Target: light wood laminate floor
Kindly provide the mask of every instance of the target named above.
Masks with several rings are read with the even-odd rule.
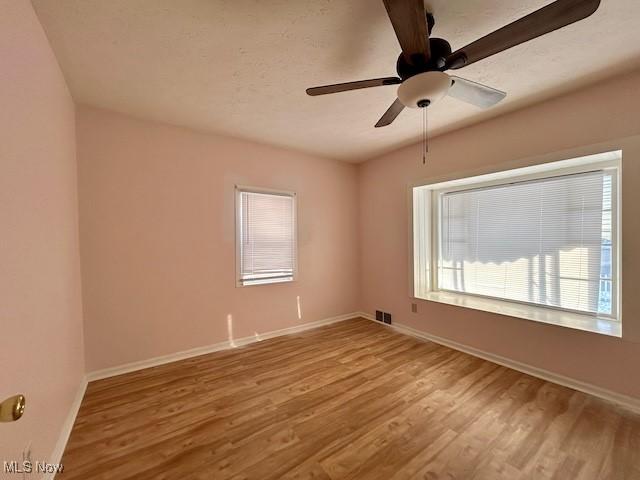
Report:
[[[168,480],[371,479],[391,480],[408,479],[564,480],[597,479],[640,479],[640,416],[592,397],[441,346],[409,337],[364,319],[355,319],[292,335],[276,338],[232,350],[219,352],[90,383],[63,458],[65,470],[60,479]]]

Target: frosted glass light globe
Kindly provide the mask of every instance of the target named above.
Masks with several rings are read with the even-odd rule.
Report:
[[[400,101],[405,107],[414,108],[419,108],[418,103],[422,100],[428,100],[433,103],[446,95],[452,84],[452,80],[446,73],[434,71],[430,72],[421,73],[407,79],[398,87],[397,96]]]

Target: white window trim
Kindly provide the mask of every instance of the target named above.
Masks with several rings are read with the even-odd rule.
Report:
[[[411,294],[412,298],[452,305],[565,327],[618,337],[622,337],[621,298],[621,238],[620,234],[622,151],[617,150],[592,155],[467,177],[462,177],[435,183],[419,183],[410,186],[412,241],[411,249],[413,258],[411,279],[412,289]],[[612,207],[612,270],[613,285],[611,316],[597,316],[550,307],[437,289],[436,270],[439,242],[438,226],[440,215],[438,197],[444,193],[480,187],[486,187],[526,180],[532,180],[595,170],[616,168],[611,194],[615,197]],[[420,221],[425,215],[430,215],[427,222]]]
[[[242,185],[235,185],[234,197],[235,221],[235,248],[236,274],[236,287],[249,287],[263,285],[284,284],[296,282],[298,278],[298,210],[297,194],[294,191],[280,190]],[[242,281],[241,256],[241,251],[240,240],[241,236],[240,201],[240,194],[243,192],[288,196],[293,198],[294,206],[293,210],[294,220],[294,260],[293,273],[291,277],[279,279],[255,280],[248,283]]]

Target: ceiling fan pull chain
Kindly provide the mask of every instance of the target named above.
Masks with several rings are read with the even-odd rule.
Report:
[[[425,136],[424,134],[426,126],[425,124],[426,120],[425,113],[426,115],[426,109],[423,109],[422,120],[422,155],[423,165],[426,164],[426,157],[425,140]]]
[[[429,142],[428,123],[428,108],[425,108],[425,150],[426,154],[429,153]]]
[[[423,106],[423,139],[422,137],[423,143],[423,164],[426,164],[426,158],[428,151],[428,108]]]

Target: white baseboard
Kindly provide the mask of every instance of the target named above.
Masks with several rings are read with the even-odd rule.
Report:
[[[247,337],[240,338],[179,352],[109,368],[87,373],[87,381],[93,381],[165,364],[206,354],[242,346],[268,339],[312,329],[358,317],[362,314],[355,312],[321,320]]]
[[[60,464],[65,449],[73,427],[80,407],[87,387],[87,380],[85,376],[82,379],[68,413],[67,417],[64,422],[56,445],[51,455],[50,464]],[[54,473],[46,473],[43,480],[53,480],[56,474]]]
[[[468,346],[463,344],[427,333],[402,324],[394,324],[388,325],[375,320],[373,316],[363,312],[358,312],[359,316],[391,328],[401,333],[425,340],[430,341],[512,369],[538,378],[595,396],[622,406],[634,411],[640,413],[640,399],[617,393],[603,388],[542,369]]]

